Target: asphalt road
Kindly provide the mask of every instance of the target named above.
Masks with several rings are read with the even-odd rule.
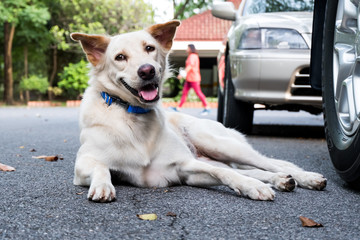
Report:
[[[328,185],[325,191],[311,191],[298,188],[292,193],[276,192],[276,199],[271,202],[254,201],[238,196],[226,187],[216,187],[207,189],[184,186],[154,189],[140,188],[123,185],[116,185],[117,201],[106,204],[93,203],[86,199],[87,188],[72,185],[74,160],[79,144],[79,131],[77,122],[78,108],[49,108],[37,109],[15,108],[0,108],[0,162],[17,168],[15,172],[0,172],[0,240],[7,239],[337,239],[359,239],[360,225],[360,194],[348,188],[337,175],[332,167],[323,136],[321,116],[312,116],[305,113],[291,114],[284,112],[257,112],[255,116],[255,134],[249,137],[249,142],[263,154],[288,160],[301,166],[305,169],[320,172],[328,178]],[[300,215],[310,218],[325,226],[320,228],[305,228],[301,226]],[[35,155],[60,155],[65,159],[52,162],[31,158]],[[136,214],[156,213],[159,218],[154,221],[140,220]],[[207,118],[215,119],[217,111],[213,110]],[[194,115],[198,115],[199,109],[185,110]]]

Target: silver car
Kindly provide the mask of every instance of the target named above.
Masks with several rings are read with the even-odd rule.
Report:
[[[309,80],[309,74],[312,22],[313,1],[283,0],[272,1],[260,0],[243,0],[238,10],[234,10],[234,5],[230,2],[215,3],[211,13],[216,17],[234,21],[227,36],[226,47],[222,55],[218,57],[219,81],[219,94],[218,120],[228,127],[235,128],[247,134],[251,131],[253,119],[254,105],[261,104],[264,109],[276,109],[296,111],[303,110],[316,114],[321,112],[321,92],[311,88]]]

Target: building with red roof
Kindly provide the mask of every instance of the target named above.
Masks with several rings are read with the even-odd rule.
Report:
[[[223,47],[222,43],[233,21],[223,20],[218,18],[212,17],[211,10],[207,10],[207,11],[200,13],[182,21],[177,31],[175,39],[172,52],[173,56],[177,56],[182,55],[186,56],[186,51],[187,45],[191,43],[195,45],[199,51],[199,55],[205,57],[213,57],[217,55],[219,50]],[[236,9],[240,6],[241,0],[229,0],[233,2]]]
[[[231,27],[232,21],[224,20],[213,17],[210,10],[207,10],[182,21],[180,26],[178,28],[170,55],[170,60],[174,67],[176,69],[184,66],[187,55],[186,51],[188,44],[194,44],[199,54],[202,80],[201,84],[204,93],[208,96],[216,94],[217,88],[217,74],[216,59],[218,54],[224,47],[223,42],[230,27]],[[239,6],[241,0],[229,0],[234,3],[236,10]]]

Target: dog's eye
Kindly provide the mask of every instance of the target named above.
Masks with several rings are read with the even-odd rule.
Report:
[[[118,54],[115,58],[116,61],[121,61],[126,60],[126,56],[122,54]]]
[[[151,52],[155,50],[155,47],[151,46],[146,46],[145,49],[147,52]]]

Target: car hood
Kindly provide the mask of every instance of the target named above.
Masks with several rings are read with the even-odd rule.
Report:
[[[286,28],[298,30],[297,31],[302,34],[312,34],[312,26],[313,12],[277,12],[275,13],[263,13],[250,15],[243,17],[239,18],[239,23],[242,24],[246,22],[247,25],[256,25],[261,28]]]

